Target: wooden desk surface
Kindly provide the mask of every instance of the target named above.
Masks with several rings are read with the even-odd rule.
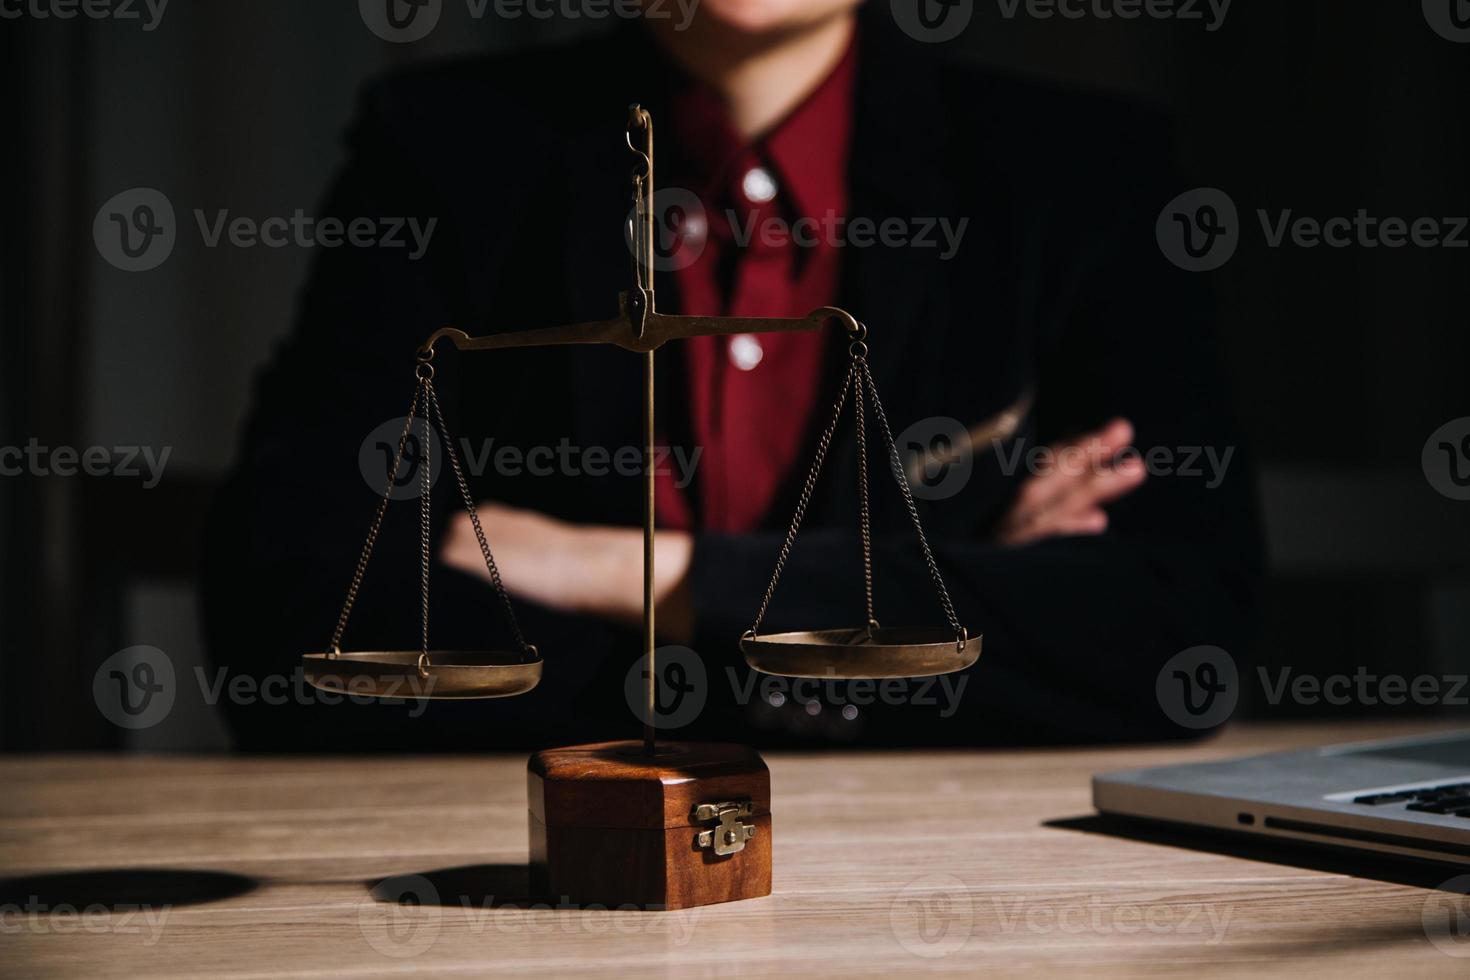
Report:
[[[303,976],[403,974],[824,975],[999,972],[1230,975],[1285,971],[1309,975],[1470,976],[1470,935],[1448,954],[1427,940],[1421,917],[1431,891],[1390,875],[1359,877],[1316,861],[1273,860],[1051,822],[1090,815],[1089,775],[1096,771],[1414,731],[1425,726],[1377,724],[1348,727],[1240,727],[1207,744],[1181,747],[1048,751],[769,755],[775,805],[775,894],[766,899],[667,913],[526,908],[522,897],[527,844],[524,757],[448,758],[11,757],[0,763],[0,871],[9,879],[3,902],[48,907],[0,914],[0,972],[8,975]],[[385,876],[425,874],[432,889],[418,907],[374,900],[370,889]],[[147,867],[216,874],[138,876]],[[487,865],[478,871],[441,874],[440,869]],[[201,887],[212,900],[182,904]],[[1453,870],[1432,869],[1430,882],[1450,878]]]

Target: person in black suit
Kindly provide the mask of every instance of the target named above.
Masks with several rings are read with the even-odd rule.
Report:
[[[871,361],[895,431],[917,422],[912,479],[933,484],[917,504],[961,622],[986,636],[982,659],[945,690],[841,713],[842,690],[786,700],[753,695],[735,643],[760,602],[846,354],[842,337],[765,363],[774,372],[814,356],[810,382],[745,390],[753,425],[761,404],[790,402],[797,431],[782,466],[717,445],[728,466],[694,467],[682,492],[687,514],[659,533],[660,639],[694,647],[707,665],[707,706],[683,734],[789,745],[845,739],[877,744],[1041,743],[1179,737],[1154,694],[1159,668],[1178,651],[1208,643],[1244,657],[1254,625],[1260,550],[1251,474],[1216,366],[1209,295],[1200,279],[1165,260],[1152,230],[1162,204],[1184,189],[1170,169],[1167,125],[1126,101],[1067,92],[955,63],[894,27],[885,5],[705,2],[684,29],[653,19],[568,47],[410,69],[368,87],[324,216],[435,222],[427,250],[342,247],[319,254],[293,330],[261,375],[237,465],[216,504],[208,542],[205,609],[211,655],[234,673],[291,675],[302,652],[324,649],[377,498],[358,468],[368,431],[403,414],[413,387],[413,352],[433,330],[451,324],[473,335],[608,318],[628,280],[629,157],[622,134],[629,103],[647,106],[658,126],[658,181],[697,188],[724,238],[704,276],[661,274],[660,309],[701,314],[759,302],[761,288],[786,299],[826,295],[867,323]],[[238,742],[247,748],[492,748],[623,737],[638,728],[622,697],[641,602],[640,477],[623,467],[552,465],[551,470],[474,465],[473,490],[525,632],[547,659],[543,684],[525,697],[490,703],[230,705]],[[442,351],[434,363],[452,434],[479,448],[569,447],[615,453],[639,445],[641,359],[613,347],[561,347],[476,355]],[[840,428],[763,631],[861,623],[855,436]],[[451,479],[439,479],[434,493],[433,648],[504,647],[507,632]],[[344,647],[416,649],[419,523],[413,502],[392,503]],[[704,159],[710,146],[771,157],[771,172],[730,192],[796,215],[838,184],[848,240],[760,257],[730,239],[727,161]],[[879,453],[873,463],[877,615],[886,625],[943,623],[921,555]],[[710,386],[754,382],[667,346],[659,354],[660,435],[691,460],[708,433]],[[812,134],[841,133],[837,179],[821,178],[831,159],[811,150]],[[856,218],[899,220],[909,236],[851,236]],[[935,248],[915,244],[913,232],[925,225],[965,231]],[[764,497],[743,513],[745,472],[768,477]],[[1182,469],[1190,459],[1225,460],[1214,472]],[[765,281],[752,269],[769,258],[784,263]],[[805,112],[801,136],[775,145]],[[717,506],[710,472],[729,483]]]

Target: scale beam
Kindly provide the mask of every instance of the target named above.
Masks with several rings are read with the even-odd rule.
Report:
[[[970,636],[957,617],[928,544],[868,364],[865,326],[841,307],[823,306],[801,317],[671,316],[657,312],[654,288],[654,222],[652,121],[645,110],[631,108],[626,143],[639,162],[632,175],[634,207],[628,230],[633,254],[630,287],[618,295],[618,315],[611,319],[474,336],[454,327],[438,328],[419,348],[415,375],[418,382],[376,512],[327,652],[307,654],[308,678],[315,687],[341,690],[349,680],[372,683],[375,695],[391,696],[405,683],[416,697],[497,697],[529,691],[541,677],[541,659],[535,647],[522,636],[446,426],[433,383],[435,346],[442,340],[465,352],[582,344],[618,346],[642,356],[643,513],[643,629],[645,710],[643,756],[658,756],[656,724],[655,481],[655,351],[670,340],[816,330],[836,321],[848,338],[848,370],[755,620],[740,640],[748,664],[766,673],[830,678],[925,676],[968,668],[979,655],[981,638]],[[798,531],[817,478],[849,393],[856,422],[866,618],[862,627],[759,635],[759,631]],[[504,606],[519,648],[519,653],[430,651],[428,629],[428,580],[432,558],[429,535],[431,416],[437,425],[466,510],[475,529],[489,577]],[[422,419],[421,516],[421,633],[418,651],[373,651],[343,654],[340,644],[416,419]],[[871,402],[882,440],[948,625],[931,629],[884,629],[874,617],[865,402]]]
[[[809,331],[818,329],[831,320],[838,320],[852,339],[860,339],[864,329],[851,314],[837,307],[822,307],[800,318],[665,315],[654,311],[651,294],[646,298],[640,291],[620,293],[621,316],[615,319],[500,333],[473,337],[461,330],[448,327],[437,330],[425,341],[420,350],[421,355],[430,356],[438,341],[447,340],[460,350],[473,351],[579,344],[610,344],[638,353],[652,352],[668,341],[703,336]]]

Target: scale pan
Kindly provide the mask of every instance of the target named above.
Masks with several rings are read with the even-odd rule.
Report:
[[[959,645],[954,633],[946,628],[865,628],[861,627],[742,636],[741,648],[750,667],[766,674],[797,677],[851,679],[916,677],[948,673],[968,668],[979,658],[983,636],[975,635]]]
[[[430,651],[426,677],[418,671],[419,650],[305,654],[302,659],[306,680],[315,688],[338,694],[390,698],[467,699],[504,697],[523,694],[537,686],[542,674],[542,659],[537,655],[528,660],[521,652],[489,651]]]

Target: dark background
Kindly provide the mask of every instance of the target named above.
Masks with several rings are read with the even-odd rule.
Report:
[[[134,20],[1,19],[4,124],[0,347],[0,445],[172,447],[163,481],[152,490],[127,477],[0,477],[0,747],[223,748],[228,738],[210,710],[181,702],[164,725],[130,734],[108,725],[91,700],[92,675],[105,656],[134,643],[165,648],[181,672],[204,663],[194,599],[199,529],[210,492],[230,462],[251,374],[286,327],[312,252],[308,248],[205,248],[196,232],[182,230],[171,258],[152,272],[123,273],[100,258],[90,232],[99,206],[119,191],[143,185],[164,191],[185,223],[194,208],[258,217],[314,210],[340,157],[340,139],[361,82],[399,63],[521,46],[606,28],[594,20],[472,19],[463,0],[446,0],[439,26],[422,42],[392,45],[371,34],[351,1],[208,3],[173,0],[153,31]],[[994,0],[977,3],[971,25],[943,52],[1068,86],[1120,91],[1173,112],[1187,185],[1223,188],[1240,208],[1244,239],[1235,257],[1211,277],[1221,298],[1222,345],[1239,413],[1263,464],[1261,486],[1272,566],[1259,664],[1298,673],[1470,674],[1470,506],[1434,491],[1420,461],[1431,432],[1470,411],[1465,383],[1470,249],[1268,248],[1254,212],[1412,218],[1470,216],[1467,88],[1470,47],[1437,35],[1419,4],[1236,0],[1217,32],[1200,21],[1005,18]],[[1272,718],[1454,709],[1268,704],[1249,682],[1239,716]]]

